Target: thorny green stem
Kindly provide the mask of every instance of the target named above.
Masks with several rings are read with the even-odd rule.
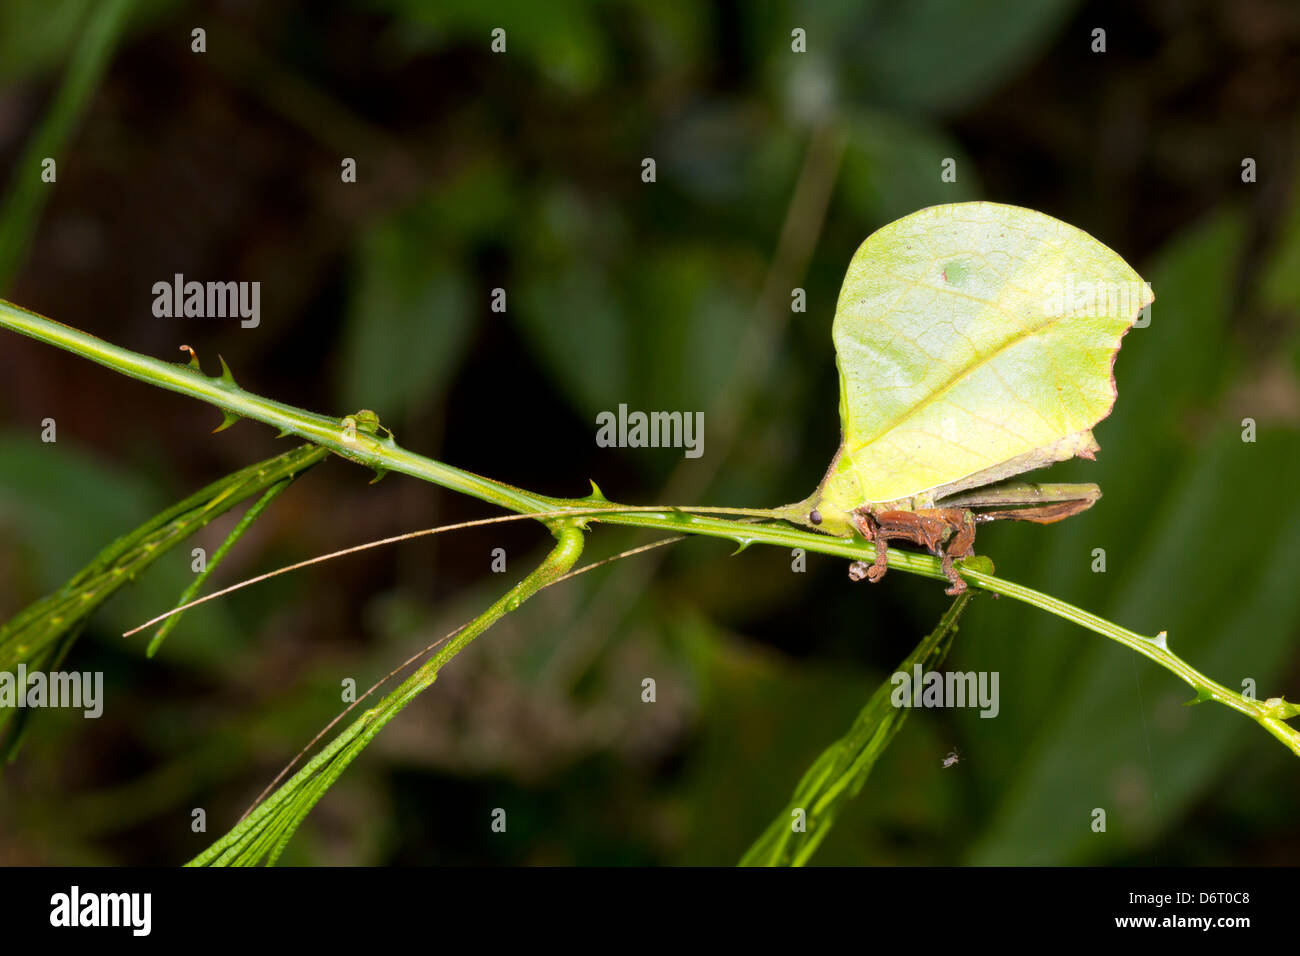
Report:
[[[241,389],[222,361],[222,376],[205,376],[196,366],[172,363],[141,355],[0,300],[0,326],[71,352],[133,378],[210,403],[230,416],[251,418],[300,437],[383,474],[388,471],[404,473],[524,515],[572,510],[573,515],[539,518],[557,533],[560,527],[585,527],[590,520],[734,540],[742,549],[756,542],[858,560],[875,557],[871,545],[859,538],[837,538],[796,528],[777,519],[777,511],[769,509],[732,509],[670,506],[633,510],[608,500],[593,486],[593,495],[579,499],[550,498],[476,475],[401,448],[386,429],[380,427],[369,412],[335,419],[282,404]],[[1164,633],[1153,637],[1142,636],[1045,594],[969,567],[958,567],[971,585],[1027,603],[1127,646],[1165,668],[1197,690],[1196,701],[1213,700],[1249,716],[1300,757],[1300,732],[1284,721],[1300,714],[1300,708],[1277,697],[1264,701],[1251,700],[1207,678],[1168,649]],[[889,567],[943,580],[938,558],[893,549],[889,556]],[[708,512],[774,519],[769,523],[755,523],[708,516]]]

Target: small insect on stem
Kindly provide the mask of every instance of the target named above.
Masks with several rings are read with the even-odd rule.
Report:
[[[948,768],[958,763],[960,759],[960,753],[955,747],[943,760],[942,763],[943,768]]]

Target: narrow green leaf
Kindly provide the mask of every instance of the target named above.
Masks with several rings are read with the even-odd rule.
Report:
[[[96,609],[185,538],[237,504],[306,470],[326,456],[325,449],[304,445],[220,479],[163,512],[111,543],[61,588],[28,606],[0,627],[0,670],[14,670],[19,663],[35,671],[66,655],[73,639]],[[5,731],[15,711],[0,711],[0,730],[6,733],[0,747],[11,750],[15,743],[12,729]]]
[[[879,686],[846,734],[821,753],[796,787],[791,800],[740,860],[741,866],[802,866],[808,861],[832,827],[843,804],[860,792],[877,760],[905,722],[911,708],[896,707],[891,700],[895,687],[890,679]],[[974,594],[968,591],[954,600],[933,632],[924,637],[898,670],[909,675],[918,664],[925,671],[936,669],[944,660],[955,636],[960,619]],[[796,830],[796,822],[804,829]]]
[[[557,532],[557,544],[542,563],[480,615],[459,630],[453,638],[374,707],[364,712],[326,745],[300,771],[263,800],[241,821],[188,864],[192,866],[273,865],[306,815],[376,734],[414,699],[434,683],[442,667],[473,640],[536,593],[562,577],[574,566],[584,547],[584,531],[570,523]]]
[[[270,487],[257,502],[249,508],[206,564],[204,568],[182,594],[176,603],[176,607],[181,607],[190,602],[205,582],[234,546],[275,498],[284,492],[296,478],[299,472]],[[161,625],[147,648],[147,656],[153,657],[169,633],[176,627],[183,616],[183,612],[168,617]]]

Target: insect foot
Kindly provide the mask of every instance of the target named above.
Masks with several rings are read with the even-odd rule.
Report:
[[[887,566],[878,558],[876,563],[869,563],[865,561],[856,561],[851,563],[849,569],[849,577],[852,582],[859,582],[865,578],[872,583],[877,583],[885,574]]]
[[[951,557],[945,554],[943,558],[942,564],[944,572],[952,583],[945,590],[945,594],[952,596],[957,596],[965,592],[968,588],[967,583],[957,573],[953,567]]]

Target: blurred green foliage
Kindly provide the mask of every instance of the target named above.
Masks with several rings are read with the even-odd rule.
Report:
[[[707,504],[775,505],[807,494],[838,443],[830,324],[845,265],[872,229],[927,204],[982,197],[1041,208],[1095,234],[1153,282],[1152,324],[1129,333],[1116,366],[1117,410],[1097,428],[1099,460],[1059,466],[1052,478],[1100,482],[1106,495],[1090,512],[1053,527],[999,527],[980,534],[1000,573],[1142,631],[1165,630],[1178,653],[1227,685],[1254,678],[1260,695],[1300,696],[1300,600],[1288,580],[1298,545],[1299,208],[1291,147],[1263,131],[1294,128],[1296,98],[1269,68],[1300,46],[1290,20],[1249,34],[1230,11],[1173,17],[1159,3],[979,2],[757,4],[365,1],[210,10],[184,3],[142,6],[60,157],[60,180],[40,220],[24,226],[12,299],[134,349],[172,355],[180,341],[227,357],[245,386],[326,412],[375,407],[409,447],[545,493],[583,494],[588,476],[619,501],[660,501],[666,482],[687,481]],[[791,573],[791,555],[689,540],[664,560],[637,557],[546,592],[471,648],[345,775],[290,846],[285,863],[734,863],[784,804],[797,780],[944,611],[941,587],[893,574],[879,587],[849,584],[838,561]],[[489,570],[491,548],[506,547],[512,581],[543,544],[535,529],[509,526],[311,569],[190,613],[154,661],[115,635],[168,607],[190,576],[181,550],[104,609],[67,666],[108,672],[109,710],[96,724],[45,713],[0,784],[0,862],[175,863],[200,851],[338,709],[343,676],[362,687],[487,604],[506,584]],[[914,713],[813,861],[821,863],[1250,863],[1294,858],[1296,766],[1248,722],[1216,708],[1182,707],[1186,690],[1125,650],[1008,601],[977,601],[964,620],[947,667],[1001,672],[1001,713]],[[211,480],[278,449],[251,424],[211,437],[211,413],[9,338],[0,353],[0,613],[8,614],[61,581],[110,539]],[[435,490],[393,477],[376,486],[342,463],[324,466],[274,504],[218,574],[222,582],[358,541],[479,513]],[[0,133],[0,179],[13,191],[33,172],[17,166],[79,39],[88,3],[0,6]],[[264,282],[259,330],[152,319],[149,284],[173,273]],[[673,450],[595,448],[594,415],[618,407],[706,411],[705,458],[686,462]],[[842,138],[825,215],[794,202],[817,128]],[[788,314],[789,288],[760,305],[787,228],[811,230],[810,259],[789,280],[807,291],[808,312]],[[732,376],[754,327],[776,330],[754,386]],[[595,558],[640,540],[606,528],[589,545]],[[339,144],[360,158],[357,184],[338,183]],[[211,53],[189,54],[189,31],[203,19]],[[1243,155],[1260,157],[1260,183],[1239,183]],[[1088,54],[1096,25],[1110,29],[1111,54]],[[509,810],[508,837],[490,833],[491,808]],[[45,416],[59,420],[58,444],[37,440]],[[489,31],[506,28],[508,53],[491,54]],[[209,833],[189,829],[194,806],[208,809]],[[789,52],[793,28],[807,30],[808,54]],[[1108,832],[1092,833],[1092,808],[1108,808]],[[644,676],[657,678],[656,704],[639,699]],[[957,183],[939,181],[942,159],[957,160]],[[657,182],[640,181],[645,156],[657,158]],[[741,410],[722,435],[719,402]],[[507,290],[507,313],[490,311],[494,288]],[[1245,417],[1258,420],[1257,441],[1240,441]]]

